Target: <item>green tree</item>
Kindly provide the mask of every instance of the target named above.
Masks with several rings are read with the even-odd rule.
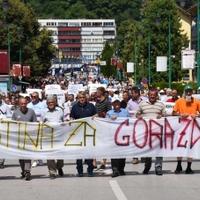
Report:
[[[41,29],[39,36],[32,39],[31,47],[32,51],[31,50],[32,57],[28,57],[30,58],[25,61],[28,63],[30,63],[31,66],[33,66],[32,71],[33,74],[37,76],[40,76],[46,74],[49,68],[51,63],[50,62],[53,57],[54,57],[56,50],[56,49],[52,44],[51,33],[45,29],[43,29],[42,31]]]
[[[171,55],[174,55],[175,57],[172,61],[172,80],[179,80],[182,78],[182,74],[180,62],[181,50],[189,45],[186,35],[182,33],[181,28],[180,18],[178,12],[178,8],[173,0],[149,0],[144,2],[144,6],[142,12],[143,16],[142,17],[142,26],[143,26],[141,35],[143,35],[143,38],[141,46],[142,59],[143,63],[142,66],[147,72],[148,66],[148,38],[150,38],[151,44],[151,68],[152,80],[153,82],[168,81],[167,73],[160,73],[156,72],[156,56],[168,56],[168,41],[169,33],[168,35],[169,23],[171,26]]]
[[[31,68],[32,75],[41,75],[46,72],[48,67],[50,67],[50,61],[56,49],[52,46],[52,42],[50,36],[51,33],[45,30],[40,31],[36,16],[32,9],[28,6],[23,3],[19,0],[9,0],[7,9],[3,9],[3,6],[0,7],[0,13],[3,13],[3,15],[0,15],[0,21],[3,23],[0,23],[0,49],[7,49],[8,47],[7,39],[10,38],[11,50],[11,63],[19,63],[20,57],[19,59],[20,51],[22,52],[22,64],[30,64]],[[2,5],[3,1],[0,0],[0,4]]]
[[[107,61],[106,62],[106,66],[101,66],[101,72],[104,76],[108,77],[117,75],[116,74],[116,67],[112,65],[111,64],[111,59],[113,56],[114,51],[111,45],[107,42],[106,43],[101,55],[101,60]]]
[[[45,18],[104,18],[102,19],[109,18],[113,18],[117,20],[118,25],[123,21],[129,19],[136,19],[136,20],[140,18],[140,9],[142,4],[142,0],[136,0],[132,1],[128,0],[98,0],[94,1],[82,0],[26,0],[26,2],[30,5],[37,11],[38,17]]]
[[[87,8],[86,7],[82,2],[78,1],[77,3],[73,4],[70,8],[68,14],[69,12],[69,18],[81,18],[79,17],[83,18],[87,18],[88,12]]]

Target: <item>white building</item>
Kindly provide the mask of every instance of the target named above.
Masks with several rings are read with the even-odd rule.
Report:
[[[60,19],[39,19],[38,21],[42,28],[46,28],[52,31],[53,44],[62,52],[63,57],[68,58],[77,58],[81,59],[83,63],[94,63],[98,55],[100,55],[104,47],[106,41],[111,40],[115,40],[116,34],[116,25],[114,19],[72,19],[68,20]]]

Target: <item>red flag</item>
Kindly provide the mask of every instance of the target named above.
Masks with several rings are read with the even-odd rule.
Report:
[[[30,77],[30,66],[23,66],[23,76],[26,77]]]
[[[17,77],[22,76],[21,68],[21,64],[13,64],[12,69],[12,76]]]

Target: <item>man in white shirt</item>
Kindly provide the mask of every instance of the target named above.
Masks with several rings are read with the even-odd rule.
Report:
[[[64,115],[62,109],[58,109],[58,107],[56,107],[56,98],[52,96],[47,98],[47,105],[48,109],[47,110],[42,117],[43,118],[43,122],[55,122],[59,123],[64,121]],[[52,160],[47,160],[47,164],[49,171],[49,175],[51,179],[52,179],[56,178],[57,172],[58,170],[58,174],[61,176],[65,175],[64,174],[62,168],[64,164],[64,161],[62,160],[56,160],[58,161]]]
[[[41,117],[44,111],[45,109],[46,111],[46,108],[43,102],[41,102],[39,98],[39,94],[38,92],[33,92],[31,95],[31,99],[33,100],[29,103],[28,103],[27,107],[33,109],[36,115],[38,123],[39,122],[41,121]],[[35,160],[32,165],[32,167],[36,167],[38,165],[43,165],[43,164],[42,160]]]

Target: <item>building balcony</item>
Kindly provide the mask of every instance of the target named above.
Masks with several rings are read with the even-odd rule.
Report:
[[[72,43],[65,43],[67,44],[61,43],[63,44],[58,44],[58,48],[71,48],[75,47],[80,48],[81,46],[81,44],[79,43],[76,44]]]
[[[71,31],[75,31],[80,32],[81,31],[81,27],[58,27],[58,32],[61,31],[66,31],[64,32]]]
[[[81,35],[58,35],[58,39],[81,39]]]

